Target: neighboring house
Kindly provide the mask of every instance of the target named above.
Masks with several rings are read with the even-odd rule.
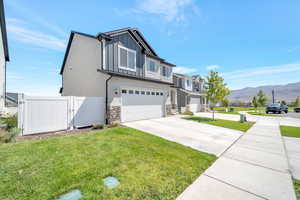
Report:
[[[172,103],[174,109],[174,105],[176,105],[177,106],[178,110],[183,112],[186,110],[193,111],[191,112],[196,112],[205,111],[207,107],[206,100],[206,96],[204,90],[204,83],[205,83],[204,79],[199,76],[200,75],[191,76],[182,74],[174,73],[173,78],[174,86],[176,89],[176,98],[172,98]],[[175,100],[176,99],[176,104],[175,103],[174,104]]]
[[[6,62],[9,61],[8,48],[7,37],[5,20],[4,9],[3,0],[0,0],[0,28],[1,26],[0,35],[0,113],[6,112],[5,111],[5,103],[6,85]]]
[[[95,35],[89,35],[77,32],[71,32],[69,41],[60,74],[62,75],[62,85],[60,92],[62,96],[96,96],[106,98],[106,115],[108,123],[119,121],[123,122],[130,121],[163,117],[171,113],[171,107],[170,92],[173,81],[173,76],[172,69],[175,65],[171,64],[158,56],[154,50],[146,40],[138,29],[134,28],[125,28]]]

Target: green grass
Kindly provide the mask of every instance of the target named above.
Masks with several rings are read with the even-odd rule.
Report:
[[[237,112],[227,112],[223,111],[219,111],[216,113],[226,114],[230,114],[239,115],[239,113]]]
[[[248,114],[253,115],[262,116],[277,117],[281,117],[281,115],[269,114],[262,112],[248,112]]]
[[[295,179],[293,179],[294,186],[297,198],[297,200],[300,200],[300,181]]]
[[[234,108],[235,113],[236,112],[241,111],[250,111],[261,110],[265,110],[265,107],[259,107],[256,109],[253,107],[239,107],[231,106],[227,108]],[[224,111],[227,109],[224,107],[215,107],[214,110],[217,111]]]
[[[4,200],[55,199],[60,195],[74,189],[80,189],[84,195],[84,199],[141,199],[145,200],[160,199],[174,199],[215,161],[216,157],[210,154],[199,152],[190,148],[131,128],[119,127],[90,133],[39,140],[18,142],[19,143],[1,144],[0,149],[0,199]],[[115,176],[121,183],[117,188],[107,189],[102,182],[102,177]]]
[[[196,121],[202,123],[210,124],[211,125],[218,126],[226,128],[233,129],[245,132],[252,127],[253,123],[249,122],[241,123],[237,121],[226,120],[218,119],[212,120],[211,118],[201,117],[185,117],[184,119]]]
[[[300,138],[300,127],[286,126],[280,126],[280,128],[282,136],[292,137],[296,137]]]

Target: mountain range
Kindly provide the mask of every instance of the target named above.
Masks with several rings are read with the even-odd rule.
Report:
[[[232,92],[229,97],[230,101],[232,102],[236,102],[240,101],[245,102],[251,102],[252,99],[261,89],[267,96],[270,103],[272,100],[272,90],[274,90],[275,102],[281,101],[284,100],[289,103],[293,101],[299,96],[300,96],[300,82],[296,82],[298,83],[291,83],[284,85],[270,85],[255,87],[248,87],[241,89],[236,90],[232,90]]]

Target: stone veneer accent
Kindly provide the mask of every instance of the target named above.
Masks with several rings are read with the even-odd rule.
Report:
[[[110,124],[114,122],[120,122],[121,120],[121,107],[119,106],[111,106],[113,107],[109,107],[108,110],[107,116],[108,120],[109,125]]]
[[[166,115],[172,115],[172,108],[171,104],[167,104],[166,107]]]

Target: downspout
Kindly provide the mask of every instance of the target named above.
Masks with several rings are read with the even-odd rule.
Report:
[[[108,124],[108,84],[109,80],[113,77],[113,75],[109,75],[111,76],[107,79],[106,80],[106,97],[105,101],[106,115],[106,124]]]

